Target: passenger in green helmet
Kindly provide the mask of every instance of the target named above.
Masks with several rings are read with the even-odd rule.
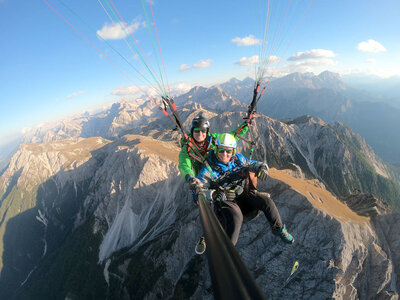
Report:
[[[195,195],[195,187],[201,183],[196,177],[203,166],[203,163],[197,159],[193,148],[197,149],[204,159],[207,159],[209,150],[214,149],[216,140],[222,133],[214,133],[210,132],[210,123],[208,119],[201,114],[200,114],[193,119],[189,137],[190,145],[183,141],[181,150],[179,156],[179,170],[185,181],[189,183],[189,187],[193,196],[193,200],[197,205],[197,198]],[[236,137],[233,138],[236,140],[240,139],[236,136],[244,136],[249,129],[249,120],[244,121],[237,129],[230,132]],[[204,253],[206,247],[204,238],[202,237],[197,243],[195,251],[198,255]]]
[[[279,236],[285,243],[293,243],[295,238],[287,231],[285,226],[282,222],[279,212],[273,201],[267,193],[259,192],[256,187],[251,182],[249,177],[251,172],[255,174],[260,180],[266,180],[268,176],[268,167],[266,163],[250,160],[240,154],[236,154],[237,142],[232,134],[227,133],[219,136],[216,141],[216,148],[210,151],[208,159],[208,163],[212,171],[212,175],[208,167],[203,167],[197,177],[201,182],[198,187],[210,190],[210,194],[214,203],[215,212],[222,226],[234,245],[237,241],[243,220],[243,214],[250,213],[254,211],[262,211],[270,225],[273,233]]]

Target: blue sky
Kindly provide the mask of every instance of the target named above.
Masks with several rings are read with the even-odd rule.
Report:
[[[108,0],[46,0],[97,48],[109,58],[104,57],[42,0],[27,1],[9,0],[0,0],[0,85],[2,99],[0,103],[0,145],[24,128],[34,126],[39,123],[54,120],[112,103],[124,96],[130,96],[140,88],[151,93],[154,89],[147,89],[145,85],[156,86],[138,54],[130,50],[135,43],[130,40],[129,48],[122,36],[131,32],[148,60],[158,75],[157,58],[161,69],[162,64],[157,47],[153,50],[152,41],[157,45],[149,4],[145,1],[150,26],[146,26],[146,17],[140,0],[113,0],[114,4],[129,29],[122,30],[121,24],[112,23],[100,4],[107,8]],[[272,64],[270,70],[277,76],[296,71],[318,73],[326,69],[342,74],[362,73],[386,76],[400,74],[400,0],[335,0],[291,0],[287,14],[288,0],[271,0],[270,5],[270,21],[265,55],[278,63]],[[184,90],[196,85],[208,85],[225,81],[233,77],[254,76],[254,63],[259,61],[267,13],[267,1],[254,0],[244,1],[229,0],[213,1],[151,0],[169,84],[173,91]],[[130,65],[149,80],[149,85]],[[307,14],[308,4],[312,7]]]

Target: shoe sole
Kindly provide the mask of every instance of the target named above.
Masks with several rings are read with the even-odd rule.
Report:
[[[206,249],[202,250],[204,251],[198,251],[195,247],[195,253],[199,255],[205,254],[204,253]]]

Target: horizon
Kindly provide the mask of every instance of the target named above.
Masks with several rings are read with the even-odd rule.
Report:
[[[0,147],[6,146],[15,142],[24,136],[27,132],[38,129],[44,126],[48,126],[70,119],[79,118],[86,114],[93,116],[99,113],[103,113],[113,105],[117,103],[129,102],[141,100],[146,101],[146,95],[142,95],[136,94],[137,95],[120,96],[107,103],[98,104],[89,108],[81,109],[76,110],[59,117],[52,118],[36,123],[31,126],[26,126],[21,129],[6,134],[2,136],[0,134]],[[314,76],[318,76],[323,73],[327,72],[339,75],[341,80],[345,77],[352,76],[373,77],[377,77],[381,79],[400,79],[400,75],[395,75],[387,78],[376,75],[350,74],[346,75],[342,75],[338,73],[326,70],[316,73],[311,71],[307,72],[295,72],[271,78],[272,80],[281,78],[298,73],[303,74],[311,74]],[[177,96],[183,95],[198,87],[210,88],[234,80],[238,80],[241,82],[248,79],[254,80],[254,78],[250,75],[242,77],[232,77],[217,83],[205,85],[194,85],[186,90],[182,90],[181,93],[174,95]]]
[[[1,25],[0,32],[6,42],[0,51],[2,69],[1,78],[4,101],[0,105],[0,141],[21,131],[25,128],[66,118],[70,116],[111,104],[138,91],[137,86],[150,90],[141,83],[143,79],[127,81],[127,62],[139,67],[139,72],[145,73],[146,69],[135,54],[130,52],[123,39],[127,34],[109,20],[102,7],[96,4],[70,1],[68,7],[61,1],[39,1],[22,5],[10,0],[0,0]],[[280,62],[273,70],[273,75],[283,75],[295,72],[320,74],[324,69],[345,76],[351,74],[374,75],[386,78],[400,75],[400,46],[397,42],[400,31],[400,2],[392,0],[377,4],[373,2],[352,3],[342,0],[331,3],[325,3],[307,0],[309,7],[298,5],[293,12],[287,27],[279,27],[278,14],[285,11],[272,1],[270,31],[272,36],[282,30],[279,42],[286,44],[282,51],[269,53],[267,57]],[[236,2],[219,2],[205,1],[201,3],[188,2],[183,7],[179,1],[151,0],[162,51],[162,60],[165,65],[170,85],[175,92],[186,91],[195,86],[209,86],[236,78],[241,80],[255,73],[254,66],[260,59],[259,52],[267,13],[257,6]],[[146,12],[138,5],[125,1],[115,2],[129,29],[150,60],[157,58],[157,53],[152,49],[146,23]],[[126,58],[125,62],[117,57],[106,44],[107,42]],[[104,56],[88,43],[74,28],[82,33]],[[51,7],[52,7],[75,27],[70,26]],[[25,22],[21,24],[14,21],[22,18]],[[108,56],[118,68],[106,60]],[[81,20],[71,10],[81,15]],[[241,19],[236,17],[240,11]],[[147,5],[147,13],[151,12]]]

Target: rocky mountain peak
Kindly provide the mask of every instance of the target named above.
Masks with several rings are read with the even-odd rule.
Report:
[[[342,80],[340,74],[338,73],[333,72],[329,71],[326,71],[322,72],[317,76],[323,80],[335,80],[340,81]]]
[[[304,115],[297,118],[291,119],[287,119],[283,122],[289,125],[292,124],[298,125],[303,124],[311,125],[312,124],[317,124],[321,126],[325,126],[326,124],[322,119],[308,115]]]
[[[228,83],[233,84],[237,84],[241,82],[241,81],[236,78],[231,78],[228,82]]]

